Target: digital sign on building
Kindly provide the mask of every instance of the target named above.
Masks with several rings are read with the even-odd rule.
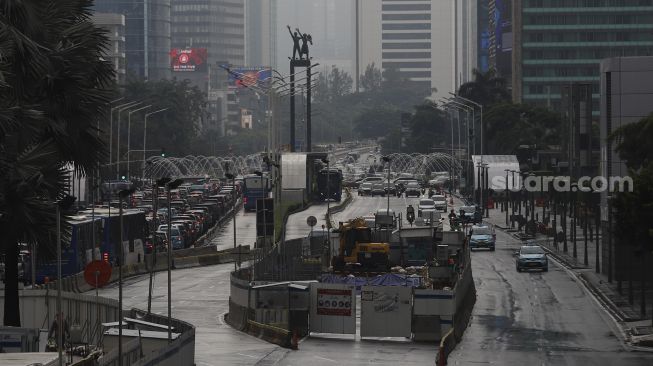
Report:
[[[179,48],[170,50],[171,69],[175,72],[187,72],[206,71],[206,66],[208,55],[206,48],[200,48],[178,49]]]

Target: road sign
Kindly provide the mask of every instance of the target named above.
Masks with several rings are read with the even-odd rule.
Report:
[[[111,274],[112,270],[111,265],[107,261],[99,260],[94,260],[87,265],[84,271],[84,278],[87,283],[91,286],[100,288],[107,284],[111,278]]]
[[[307,219],[307,224],[311,227],[315,226],[317,224],[317,220],[315,216],[309,216]]]

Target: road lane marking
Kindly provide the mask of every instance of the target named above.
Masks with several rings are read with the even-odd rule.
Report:
[[[259,357],[255,356],[241,353],[237,353],[237,355],[239,355],[247,357],[259,359],[257,358]]]
[[[338,362],[332,359],[329,359],[324,357],[318,356],[313,356],[316,358],[327,361],[334,363],[338,363]]]

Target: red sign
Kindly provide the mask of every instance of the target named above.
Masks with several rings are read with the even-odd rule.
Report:
[[[317,289],[317,315],[351,316],[352,312],[352,290],[328,289]]]
[[[206,48],[191,48],[189,49],[172,49],[170,52],[171,65],[172,71],[179,72],[183,72],[206,71],[206,66],[208,55]]]
[[[99,260],[94,260],[87,265],[84,271],[84,279],[90,286],[99,288],[102,287],[108,283],[111,277],[112,270],[111,266],[107,261]]]

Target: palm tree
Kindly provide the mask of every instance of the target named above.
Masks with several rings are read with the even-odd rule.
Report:
[[[475,68],[473,71],[474,80],[461,85],[458,92],[459,95],[465,98],[470,99],[484,106],[484,107],[501,102],[505,102],[510,100],[510,96],[507,88],[505,79],[496,75],[496,71],[494,69],[490,69],[484,73]]]
[[[81,175],[94,172],[106,152],[95,125],[111,95],[113,72],[111,64],[101,59],[108,42],[103,32],[90,21],[92,0],[34,0],[30,1],[5,1],[0,7],[0,172],[0,230],[3,234],[0,243],[0,248],[6,259],[4,325],[20,326],[17,265],[20,243],[38,244],[41,253],[55,252],[54,232],[56,220],[54,202],[63,196],[68,184],[64,165],[71,164]]]

